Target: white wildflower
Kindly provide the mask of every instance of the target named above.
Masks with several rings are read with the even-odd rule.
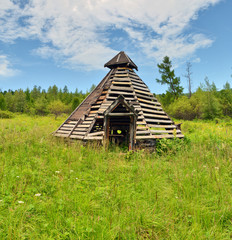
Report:
[[[25,202],[23,201],[18,201],[19,204],[23,204]]]
[[[70,173],[75,172],[72,170],[70,170]]]
[[[216,170],[219,170],[219,167],[215,167]]]
[[[78,178],[75,179],[78,180]]]
[[[18,178],[19,178],[19,176],[15,176]]]
[[[59,171],[55,171],[56,174],[57,172],[57,174],[61,172]]]
[[[41,196],[41,193],[38,193],[34,195],[37,197]]]

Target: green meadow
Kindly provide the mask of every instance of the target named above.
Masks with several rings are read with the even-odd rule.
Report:
[[[199,240],[203,239],[212,240],[232,239],[232,120],[204,121],[184,121],[182,125],[183,132],[186,136],[184,140],[162,141],[158,144],[157,152],[150,153],[143,150],[131,152],[115,147],[107,150],[100,146],[90,145],[83,146],[77,142],[72,143],[52,137],[51,133],[65,120],[66,116],[56,118],[52,116],[42,117],[32,117],[25,115],[16,115],[11,119],[0,119],[0,239],[127,239],[155,239],[159,240],[173,239],[180,240],[195,239]]]

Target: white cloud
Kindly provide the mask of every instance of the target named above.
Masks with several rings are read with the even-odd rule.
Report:
[[[126,45],[118,49],[111,45],[111,38],[113,33],[115,33],[114,38],[122,39],[122,37],[117,31],[124,32],[127,36],[127,40],[131,41],[137,48],[149,57],[158,61],[167,53],[171,58],[180,59],[195,53],[197,49],[211,46],[213,41],[206,36],[198,33],[185,34],[185,31],[193,20],[197,18],[199,11],[217,3],[222,0],[165,0],[165,4],[163,0],[120,0],[116,1],[104,0],[31,0],[23,6],[18,4],[22,1],[16,1],[4,0],[4,4],[0,1],[0,14],[2,17],[0,21],[0,40],[7,42],[11,42],[18,38],[27,39],[39,39],[41,42],[41,47],[33,51],[43,57],[52,57],[59,63],[64,64],[66,67],[77,68],[84,66],[89,69],[97,68],[101,68],[104,63],[119,50],[125,49]]]
[[[3,55],[0,55],[0,76],[8,77],[13,76],[18,73],[18,70],[13,69],[11,68],[11,64],[9,60],[8,61],[7,56]]]

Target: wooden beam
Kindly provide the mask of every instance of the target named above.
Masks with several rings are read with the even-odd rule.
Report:
[[[112,116],[118,117],[129,116],[133,116],[136,114],[132,113],[108,113],[107,115],[111,117],[111,116],[114,117]]]

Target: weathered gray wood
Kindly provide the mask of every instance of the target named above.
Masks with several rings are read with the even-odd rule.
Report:
[[[121,117],[126,116],[132,116],[135,114],[133,113],[108,113],[108,117],[109,116]]]
[[[155,110],[146,108],[144,107],[142,107],[141,110],[141,112],[142,110],[145,115],[146,113],[145,112],[153,113],[156,114],[154,113],[163,114],[167,114],[165,112],[160,110],[160,111]]]
[[[72,133],[72,135],[85,135],[86,133],[87,132],[82,132],[74,130]]]
[[[173,121],[169,120],[154,119],[151,119],[145,118],[147,122],[152,122],[165,123],[171,123],[172,125]]]
[[[179,130],[150,130],[152,134],[163,133],[176,133],[174,132],[178,133],[181,133],[181,131]]]
[[[177,127],[174,125],[162,125],[148,124],[148,127],[155,128],[165,128],[167,129],[172,128],[170,129],[175,128]]]
[[[74,125],[79,121],[69,121],[65,124],[69,123],[67,124],[74,124]]]
[[[75,139],[83,139],[83,136],[77,135],[70,135],[70,138]]]
[[[148,91],[146,92],[147,91],[143,91],[135,89],[134,90],[135,92],[145,94],[152,96],[154,95]]]
[[[136,140],[149,139],[155,139],[170,138],[182,138],[185,136],[181,134],[177,134],[176,136],[170,134],[168,135],[158,135],[142,136],[136,136]]]
[[[157,110],[163,110],[162,107],[157,106],[153,105],[149,105],[144,103],[140,103],[141,107],[154,109]],[[161,105],[161,104],[160,103],[160,105]]]
[[[115,80],[111,83],[119,85],[131,85],[131,81],[124,82],[120,82]]]
[[[110,88],[110,90],[117,90],[128,91],[132,91],[135,90],[131,87],[120,87],[112,85]]]
[[[62,127],[71,128],[72,130],[73,126],[76,126],[73,124],[63,124]]]
[[[142,95],[137,93],[137,95],[136,93],[137,98],[141,98],[145,100],[148,99],[149,100],[156,101],[156,98],[152,95],[146,96],[148,95]]]
[[[150,100],[145,100],[141,98],[138,98],[138,100],[143,102],[148,103],[152,105],[160,106],[162,105],[158,102],[154,102]]]
[[[86,136],[88,137],[95,136],[103,135],[104,133],[104,131],[100,131],[98,132],[90,133]]]
[[[163,118],[168,119],[170,118],[166,115],[162,115],[152,114],[148,114],[144,113],[143,115],[146,117],[158,118],[162,118],[163,120]]]
[[[148,131],[136,131],[136,135],[149,134],[151,133],[149,129]]]
[[[113,94],[124,95],[135,95],[135,93],[133,92],[128,92],[124,91],[126,92],[120,91],[114,91],[111,90],[110,89],[109,94]]]

